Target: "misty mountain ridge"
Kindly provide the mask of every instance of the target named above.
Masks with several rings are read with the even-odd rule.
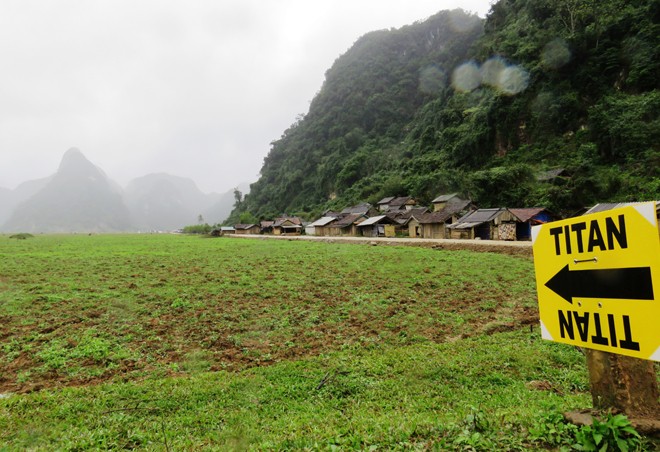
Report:
[[[234,201],[233,190],[224,194],[201,192],[193,180],[163,173],[151,174],[131,180],[125,189],[109,178],[103,170],[92,163],[75,147],[65,152],[56,173],[50,177],[22,183],[14,191],[0,188],[0,230],[7,232],[39,232],[52,233],[75,232],[109,232],[168,231],[199,222],[200,214],[204,221],[214,223],[223,221],[231,211]]]
[[[46,185],[52,176],[28,181],[19,184],[14,190],[0,187],[0,231],[2,225],[8,220],[17,205],[25,201],[34,195]]]
[[[180,228],[184,219],[189,219],[183,224],[193,224],[198,222],[200,214],[205,222],[217,223],[222,221],[229,215],[234,203],[233,191],[222,195],[215,193],[206,194],[201,192],[193,180],[163,173],[155,173],[137,178],[129,182],[124,192],[124,198],[136,225],[141,230],[170,230]]]

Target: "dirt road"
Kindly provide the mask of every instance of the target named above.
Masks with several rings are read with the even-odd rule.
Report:
[[[532,244],[528,241],[507,241],[485,240],[464,240],[442,239],[396,238],[343,237],[309,236],[306,235],[296,236],[254,235],[240,235],[227,235],[226,237],[245,239],[254,239],[297,240],[318,241],[328,243],[346,243],[365,244],[375,246],[386,245],[409,246],[424,247],[437,249],[458,250],[470,250],[484,252],[493,252],[505,254],[517,255],[532,256]]]

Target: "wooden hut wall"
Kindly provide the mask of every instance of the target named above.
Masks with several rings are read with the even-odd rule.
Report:
[[[234,233],[238,235],[259,234],[260,232],[260,228],[259,226],[255,226],[248,229],[237,229]]]
[[[344,228],[338,229],[339,233],[339,235],[344,236],[357,236],[358,234],[357,226],[354,224]]]
[[[413,218],[409,221],[408,226],[408,234],[410,238],[417,238],[422,236],[422,227],[419,223],[418,221]]]
[[[445,224],[441,223],[428,223],[422,225],[422,234],[423,238],[432,239],[442,239],[446,238]]]
[[[474,234],[474,229],[450,229],[450,238],[453,239],[473,239],[474,237],[473,232]]]
[[[517,222],[518,220],[510,211],[506,210],[503,210],[494,220],[494,224],[497,225],[504,223]]]

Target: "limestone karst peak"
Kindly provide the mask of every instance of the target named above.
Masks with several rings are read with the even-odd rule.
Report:
[[[84,156],[84,155],[78,148],[72,147],[64,153],[59,167],[58,172],[69,172],[73,171],[77,172],[83,170],[88,170],[96,167]]]

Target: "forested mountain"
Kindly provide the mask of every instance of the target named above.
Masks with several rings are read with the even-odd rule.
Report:
[[[480,207],[542,205],[564,215],[595,202],[660,199],[660,94],[658,90],[660,34],[658,1],[647,0],[633,3],[614,0],[502,0],[494,5],[486,21],[459,11],[443,11],[425,21],[397,29],[377,31],[363,36],[327,70],[325,82],[306,113],[273,143],[258,180],[229,220],[248,215],[259,218],[273,217],[284,212],[314,216],[327,208],[336,208],[362,201],[374,202],[385,196],[411,195],[426,203],[441,193],[453,191],[467,192]]]

